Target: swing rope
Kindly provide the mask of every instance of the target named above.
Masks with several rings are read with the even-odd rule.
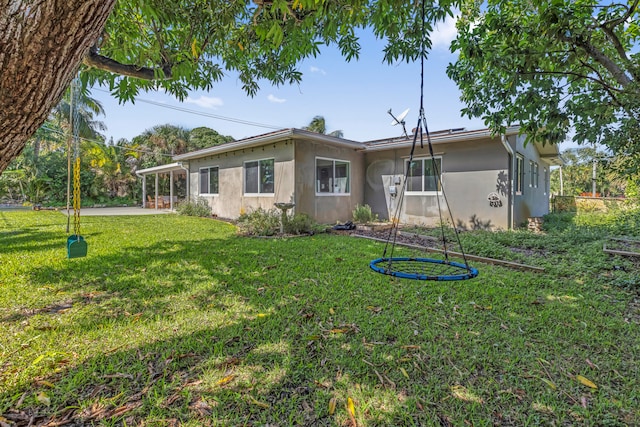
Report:
[[[371,262],[370,267],[375,271],[396,277],[421,280],[463,280],[472,278],[477,276],[478,272],[475,268],[469,266],[460,238],[458,231],[455,226],[453,215],[440,176],[440,171],[436,161],[424,111],[424,71],[427,52],[425,38],[425,4],[424,0],[421,3],[421,73],[419,117],[414,133],[407,167],[405,168],[404,177],[394,214],[392,218],[392,226],[389,230],[382,257]],[[426,136],[431,162],[431,167],[434,174],[436,195],[444,260],[425,258],[394,257],[395,250],[399,228],[400,217],[410,173],[412,169],[417,141],[419,136],[421,149],[424,149],[424,134]],[[437,193],[441,191],[462,257],[463,263],[451,261],[449,257],[440,197]],[[426,171],[423,166],[422,177]]]
[[[70,219],[69,206],[70,191],[71,183],[70,179],[71,171],[71,146],[73,143],[73,214],[74,234],[68,237],[67,242],[67,250],[68,258],[84,257],[87,253],[87,244],[84,238],[80,234],[81,189],[81,164],[79,131],[80,123],[80,115],[78,107],[79,79],[77,76],[72,82],[70,90],[70,107],[69,114],[71,134],[68,146],[68,174],[67,207],[67,232],[69,232],[69,223]]]

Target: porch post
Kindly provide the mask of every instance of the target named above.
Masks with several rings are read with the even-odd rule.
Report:
[[[172,211],[174,207],[173,204],[173,193],[174,187],[173,189],[174,183],[174,173],[172,169],[170,172],[170,208]]]
[[[155,174],[155,208],[157,211],[158,207],[158,193],[159,177],[157,171]]]
[[[142,208],[145,208],[146,206],[146,174],[141,176],[143,181],[142,184]]]

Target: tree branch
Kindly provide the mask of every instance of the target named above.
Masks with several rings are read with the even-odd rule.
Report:
[[[167,63],[158,68],[150,68],[127,64],[123,64],[110,58],[100,55],[92,48],[83,59],[84,65],[113,73],[145,80],[172,79],[172,73],[171,65]]]
[[[633,77],[636,81],[640,79],[640,73],[629,59],[626,51],[619,39],[614,33],[613,28],[621,24],[625,23],[627,19],[631,16],[638,6],[639,0],[635,0],[633,4],[628,8],[626,13],[622,17],[601,23],[599,26],[613,45],[618,54],[626,66],[627,70]]]
[[[618,65],[592,44],[583,38],[581,37],[569,37],[559,32],[559,37],[564,43],[574,44],[582,49],[593,59],[610,72],[615,81],[623,87],[625,87],[632,83],[632,81]]]

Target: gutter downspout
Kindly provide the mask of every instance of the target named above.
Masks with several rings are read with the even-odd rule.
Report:
[[[513,174],[515,171],[514,164],[515,158],[515,154],[513,150],[508,141],[507,137],[503,134],[501,137],[501,141],[503,145],[508,153],[510,157],[509,174],[510,178],[509,183],[509,204],[508,217],[509,229],[513,229],[513,218],[514,202],[513,179]]]

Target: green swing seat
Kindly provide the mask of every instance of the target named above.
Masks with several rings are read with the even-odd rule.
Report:
[[[85,257],[87,254],[88,246],[85,240],[82,236],[78,235],[69,236],[67,242],[68,258],[72,258]]]

